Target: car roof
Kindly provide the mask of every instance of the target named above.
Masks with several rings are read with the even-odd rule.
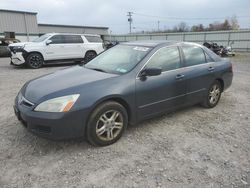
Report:
[[[202,46],[196,43],[189,42],[177,41],[161,40],[142,40],[140,41],[135,41],[125,42],[121,44],[130,45],[140,46],[151,47],[164,46],[168,46],[180,44],[185,44],[189,45]]]
[[[48,33],[46,34],[53,35],[74,35],[87,36],[93,36],[100,37],[100,35],[94,34],[81,34],[77,33],[79,34],[75,33]]]

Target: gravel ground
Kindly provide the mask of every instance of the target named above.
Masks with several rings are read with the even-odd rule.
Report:
[[[213,188],[220,187],[250,187],[250,83],[250,53],[233,58],[234,78],[232,86],[224,92],[218,106],[212,109],[205,109],[199,106],[194,106],[129,127],[123,136],[117,143],[107,147],[98,148],[91,146],[84,141],[69,141],[55,142],[36,137],[23,128],[14,115],[12,107],[14,98],[21,87],[25,82],[35,77],[65,68],[65,66],[51,66],[36,70],[21,68],[16,68],[9,65],[9,58],[0,58],[0,170],[0,187],[120,187],[209,187]]]

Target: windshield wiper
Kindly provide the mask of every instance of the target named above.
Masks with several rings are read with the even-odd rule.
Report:
[[[89,69],[95,70],[101,72],[107,73],[105,70],[97,68],[91,68]]]

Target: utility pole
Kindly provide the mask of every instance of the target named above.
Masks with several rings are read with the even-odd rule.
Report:
[[[112,40],[112,30],[110,30],[110,44]]]
[[[129,33],[131,34],[132,18],[132,13],[134,12],[128,12],[127,17],[128,15],[129,28]]]
[[[158,20],[157,24],[158,22],[158,33],[160,30],[160,21]]]
[[[25,12],[24,14],[25,28],[26,29],[27,41],[30,41],[29,35],[30,37],[29,30],[27,22],[27,16]]]

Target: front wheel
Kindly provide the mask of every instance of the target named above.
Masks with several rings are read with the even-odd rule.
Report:
[[[122,135],[122,134],[126,128],[128,123],[128,117],[126,109],[120,104],[116,102],[110,101],[111,102],[106,102],[100,105],[94,110],[89,119],[87,126],[87,138],[89,142],[93,145],[100,146],[106,146],[115,143]]]
[[[29,68],[36,69],[40,68],[41,67],[42,67],[44,61],[42,55],[38,53],[32,53],[28,55],[26,59],[26,62]]]
[[[203,102],[202,105],[203,106],[207,108],[212,108],[216,106],[220,99],[222,91],[222,87],[220,82],[216,80],[210,87],[206,96],[206,97]]]

